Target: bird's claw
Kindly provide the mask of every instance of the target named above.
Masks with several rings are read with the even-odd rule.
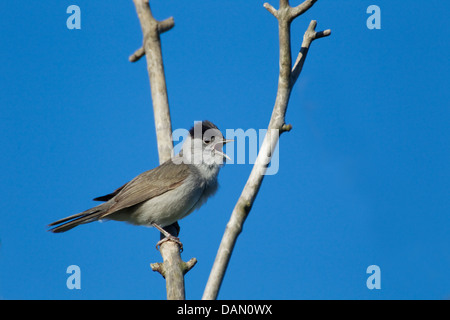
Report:
[[[159,252],[159,246],[160,248],[161,244],[167,241],[172,241],[178,244],[180,248],[180,252],[183,252],[183,245],[178,237],[172,236],[174,235],[169,235],[157,242],[156,247],[156,248]]]

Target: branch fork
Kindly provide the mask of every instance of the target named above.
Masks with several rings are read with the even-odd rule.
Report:
[[[280,0],[280,6],[277,11],[273,6],[268,3],[264,3],[264,7],[273,15],[280,20],[284,20],[289,23],[312,7],[317,0],[308,0],[295,7],[291,7],[288,0]]]
[[[162,21],[158,21],[154,20],[156,23],[156,30],[158,34],[159,35],[163,33],[168,31],[174,27],[175,23],[174,22],[174,17],[170,17]],[[143,45],[143,46],[136,50],[133,54],[129,56],[129,61],[132,62],[136,62],[140,60],[145,54],[145,45]]]
[[[186,262],[182,261],[181,258],[178,245],[170,241],[168,241],[161,244],[160,251],[164,262],[160,263],[151,263],[150,266],[152,270],[161,274],[166,281],[167,298],[170,300],[185,300],[185,294],[184,275],[196,265],[198,259],[192,258]]]
[[[237,239],[242,230],[242,226],[250,211],[261,186],[267,167],[281,134],[292,129],[292,125],[284,123],[291,91],[302,69],[309,48],[313,40],[331,35],[331,30],[315,32],[317,22],[312,20],[304,35],[301,48],[293,67],[292,66],[290,32],[290,26],[292,21],[312,7],[318,0],[307,0],[295,7],[291,7],[288,0],[280,0],[280,5],[278,10],[268,3],[263,6],[278,20],[279,32],[279,65],[280,65],[277,94],[267,132],[248,180],[234,208],[226,228],[221,242],[202,298],[207,300],[216,299]]]

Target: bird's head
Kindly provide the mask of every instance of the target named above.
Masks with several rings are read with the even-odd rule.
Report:
[[[222,151],[223,145],[234,140],[226,140],[216,125],[209,121],[205,120],[205,121],[196,122],[194,126],[189,131],[189,133],[184,142],[182,152],[183,160],[195,165],[199,165],[201,164],[211,166],[223,166],[225,157],[230,160],[230,158]]]

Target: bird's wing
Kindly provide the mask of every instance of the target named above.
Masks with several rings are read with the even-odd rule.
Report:
[[[156,168],[145,172],[141,174],[125,185],[121,187],[119,192],[110,200],[115,202],[100,218],[103,218],[108,215],[119,210],[130,207],[148,200],[174,189],[183,183],[183,181],[190,175],[190,167],[184,163],[176,164],[171,160],[169,160]]]
[[[107,201],[111,199],[119,193],[128,183],[125,184],[117,189],[111,193],[103,196],[97,197],[92,200],[97,201]]]

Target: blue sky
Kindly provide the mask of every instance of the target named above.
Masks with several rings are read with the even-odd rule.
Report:
[[[236,246],[218,298],[223,299],[448,299],[450,295],[450,231],[449,67],[448,16],[450,5],[444,1],[396,3],[390,1],[322,0],[292,24],[292,50],[295,57],[310,19],[318,20],[318,30],[332,29],[332,36],[313,43],[301,75],[293,90],[286,119],[294,129],[280,138],[280,172],[266,177]],[[95,204],[90,199],[112,191],[140,173],[158,165],[157,152],[149,85],[145,59],[133,65],[127,59],[142,43],[142,34],[132,1],[75,1],[1,1],[0,6],[2,26],[0,33],[2,66],[0,106],[1,183],[2,207],[0,217],[0,299],[165,299],[165,283],[160,275],[152,272],[148,263],[162,261],[154,246],[159,237],[157,230],[115,222],[91,223],[59,235],[46,232],[47,223],[84,210]],[[278,35],[276,19],[263,8],[263,1],[154,1],[150,1],[157,20],[174,16],[176,27],[161,37],[173,128],[189,128],[195,120],[210,119],[222,129],[266,129],[275,98],[278,74]],[[251,164],[227,165],[220,173],[221,189],[203,208],[180,222],[184,261],[196,256],[198,263],[185,277],[187,299],[200,299],[228,218],[251,170]],[[73,3],[81,8],[81,30],[66,29],[67,7]],[[374,3],[381,8],[381,30],[368,30],[366,8]],[[81,290],[68,290],[66,267],[77,264],[81,271]],[[368,290],[366,268],[377,264],[381,271],[381,290]]]

